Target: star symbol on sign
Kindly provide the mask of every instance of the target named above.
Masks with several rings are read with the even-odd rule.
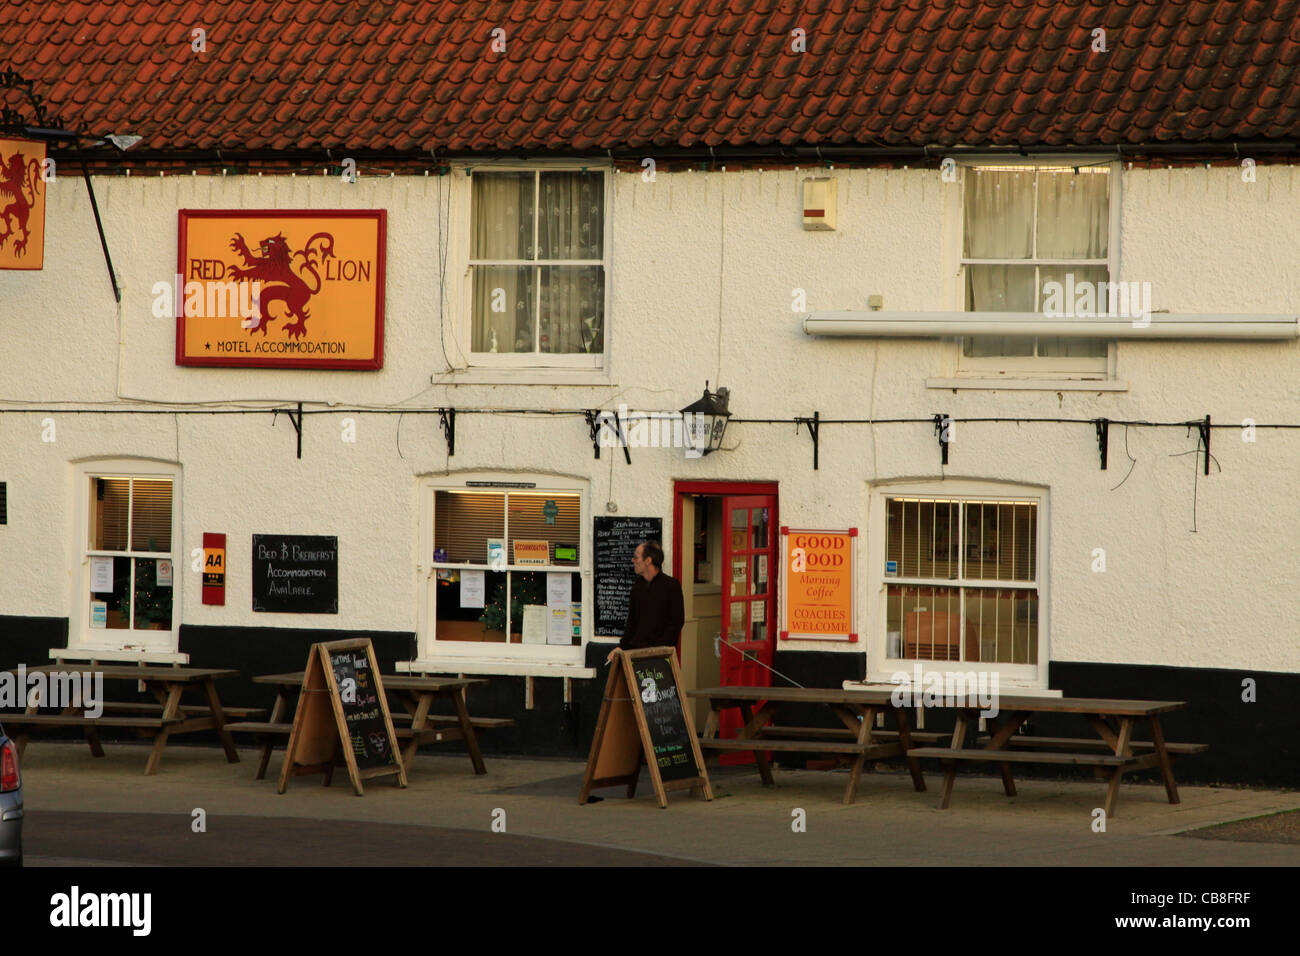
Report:
[[[210,342],[206,342],[205,345],[205,350],[210,350]]]

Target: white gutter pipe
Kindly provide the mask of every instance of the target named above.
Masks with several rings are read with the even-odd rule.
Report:
[[[948,312],[840,311],[811,313],[803,319],[803,331],[810,336],[868,337],[956,337],[977,335],[1052,336],[1087,338],[1145,339],[1291,340],[1300,338],[1300,314],[1183,314],[1155,313],[1144,319],[1103,315],[1095,317],[1047,317],[1039,313],[1005,312]]]

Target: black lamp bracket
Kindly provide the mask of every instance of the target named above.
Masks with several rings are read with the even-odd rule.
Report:
[[[617,411],[613,413],[614,417],[612,423],[608,413],[589,409],[584,413],[593,446],[594,455],[595,459],[600,459],[600,446],[599,439],[602,429],[609,428],[617,435],[622,446],[627,464],[631,464],[626,435]]]
[[[302,426],[303,414],[302,403],[298,401],[296,417],[292,410],[286,409],[273,409],[273,426],[278,418],[278,414],[282,412],[286,414],[294,428],[297,435],[297,458],[302,459]]]
[[[1100,457],[1100,470],[1107,470],[1108,454],[1108,446],[1109,420],[1105,418],[1100,418],[1094,421]]]
[[[456,411],[454,407],[438,409],[441,427],[443,431],[447,446],[448,457],[455,456],[455,431]]]
[[[938,413],[933,416],[934,428],[937,435],[941,454],[941,463],[946,466],[949,462],[949,445],[951,441],[950,430],[953,420],[945,413]]]
[[[819,441],[820,419],[819,411],[814,411],[812,417],[795,417],[797,435],[800,425],[804,425],[808,427],[813,446],[813,470],[819,470]]]
[[[1210,454],[1211,432],[1212,428],[1211,423],[1211,417],[1208,413],[1202,422],[1196,423],[1204,450],[1204,474],[1208,476],[1210,473]]]

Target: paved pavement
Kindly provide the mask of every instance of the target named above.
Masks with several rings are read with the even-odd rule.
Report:
[[[845,774],[777,769],[775,788],[764,788],[752,768],[710,768],[716,797],[711,803],[679,793],[660,811],[646,782],[637,798],[628,801],[622,788],[605,789],[601,803],[577,806],[583,763],[571,760],[487,757],[488,775],[475,777],[465,755],[420,754],[405,791],[383,779],[368,782],[364,797],[354,796],[343,772],[336,772],[334,787],[323,788],[318,777],[295,777],[285,795],[275,793],[281,756],[276,753],[266,780],[253,780],[257,751],[242,748],[240,764],[228,764],[219,748],[169,746],[158,775],[144,777],[145,747],[108,743],[104,759],[92,759],[85,744],[35,741],[29,746],[23,768],[27,820],[24,840],[30,865],[161,864],[358,865],[654,865],[659,864],[792,865],[1300,866],[1300,845],[1180,838],[1185,830],[1300,808],[1300,792],[1181,786],[1182,804],[1170,806],[1157,783],[1126,783],[1105,833],[1093,832],[1094,811],[1105,797],[1101,782],[1018,779],[1019,796],[1005,798],[998,777],[959,776],[951,810],[936,809],[939,773],[926,774],[929,793],[915,794],[904,772],[865,773],[854,806],[841,804]],[[348,840],[329,839],[320,820],[347,830]],[[206,833],[192,833],[193,810],[206,812]],[[337,847],[365,848],[365,859]],[[801,809],[806,829],[794,830]]]

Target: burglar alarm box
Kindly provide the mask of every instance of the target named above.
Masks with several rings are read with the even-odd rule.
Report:
[[[836,229],[837,180],[830,178],[808,178],[803,181],[803,225],[806,230],[832,230]]]

